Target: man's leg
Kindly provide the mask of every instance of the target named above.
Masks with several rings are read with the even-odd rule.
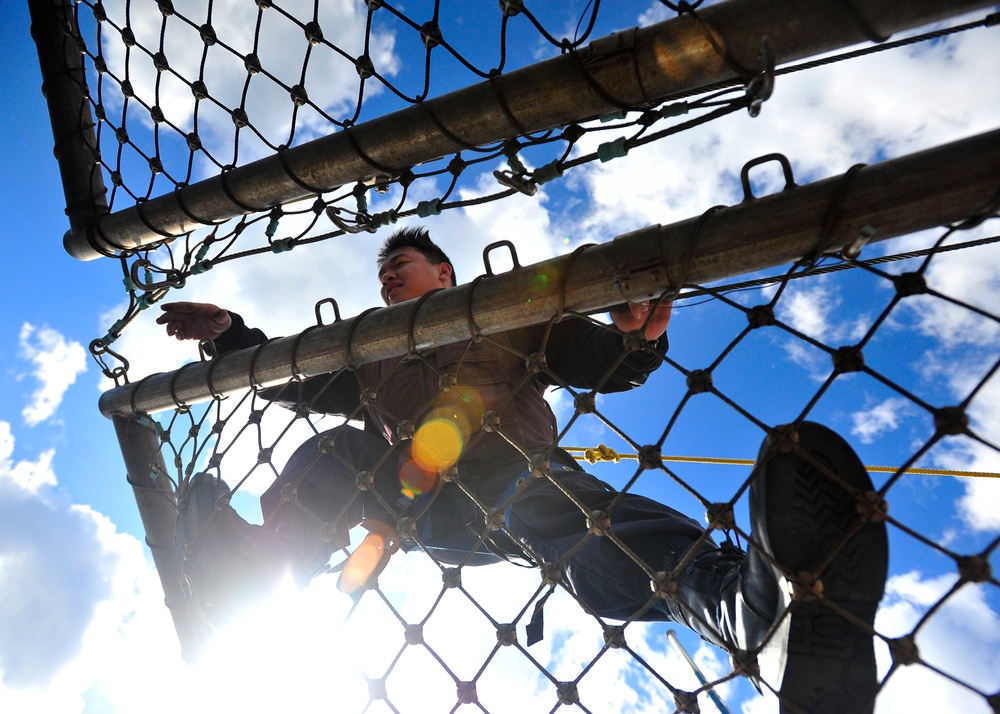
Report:
[[[544,563],[561,563],[561,574],[573,593],[597,616],[626,620],[651,603],[653,593],[650,576],[610,538],[601,536],[585,537],[595,521],[587,514],[609,513],[610,531],[655,572],[671,568],[703,537],[708,549],[718,549],[697,522],[663,504],[635,494],[619,494],[585,471],[553,464],[553,475],[560,485],[582,503],[583,509],[547,478],[535,480],[512,501],[508,510],[508,524],[511,531]],[[667,620],[671,617],[657,605],[639,617],[644,620]]]
[[[399,462],[396,450],[379,436],[348,426],[342,426],[317,435],[304,442],[293,454],[277,479],[260,498],[265,527],[292,541],[323,542],[331,549],[326,558],[337,548],[347,545],[349,530],[366,519],[395,523],[395,504],[400,499]]]
[[[784,441],[766,439],[755,467],[750,496],[754,546],[748,556],[732,547],[717,548],[696,522],[663,505],[639,496],[623,494],[603,525],[600,513],[608,512],[616,495],[584,472],[568,470],[554,475],[584,506],[583,511],[546,478],[535,482],[515,498],[509,509],[509,529],[545,562],[560,562],[565,583],[587,607],[599,615],[616,619],[675,620],[728,650],[751,669],[758,652],[767,682],[778,690],[788,712],[863,712],[871,710],[876,689],[871,627],[885,581],[887,554],[884,523],[864,516],[864,495],[874,490],[863,466],[846,443],[827,428],[806,422]],[[585,537],[606,528],[654,572],[667,574],[654,586],[662,597],[656,598],[649,574],[606,535]],[[793,576],[798,596],[791,600],[786,576]],[[769,662],[780,663],[769,672]]]
[[[351,427],[341,427],[310,438],[296,450],[273,485],[261,497],[264,526],[248,524],[229,506],[229,490],[226,484],[206,474],[198,474],[179,496],[178,546],[183,558],[183,571],[193,610],[209,628],[222,625],[250,604],[267,596],[288,576],[304,587],[311,577],[322,570],[335,550],[348,544],[348,531],[366,518],[392,519],[388,512],[399,493],[397,460],[388,443],[376,436]]]

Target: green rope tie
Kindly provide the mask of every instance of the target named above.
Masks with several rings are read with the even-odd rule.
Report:
[[[507,164],[513,173],[520,175],[526,173],[526,169],[524,165],[516,154],[512,154],[507,157]]]
[[[357,212],[360,214],[364,214],[368,212],[368,206],[366,193],[367,189],[365,185],[359,182],[352,190],[357,202]]]
[[[416,210],[418,217],[425,218],[433,215],[437,215],[441,214],[440,201],[439,197],[431,200],[418,203]]]
[[[661,118],[669,118],[683,115],[688,113],[689,109],[689,103],[685,101],[681,101],[663,106],[659,111]]]
[[[387,211],[374,214],[371,218],[371,224],[376,228],[382,227],[388,225],[395,224],[398,220],[398,213],[394,210]]]
[[[628,150],[626,146],[626,138],[622,137],[612,142],[607,142],[600,145],[597,152],[599,160],[604,164],[614,159],[623,157],[627,155]]]
[[[560,178],[563,174],[563,170],[558,161],[557,160],[540,167],[533,172],[532,176],[535,183],[541,185],[556,178]]]

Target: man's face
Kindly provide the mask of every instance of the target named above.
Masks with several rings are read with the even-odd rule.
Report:
[[[380,264],[378,273],[383,301],[388,305],[396,304],[408,300],[419,297],[432,290],[451,286],[452,269],[448,262],[434,265],[418,249],[411,247],[403,247],[394,251]]]

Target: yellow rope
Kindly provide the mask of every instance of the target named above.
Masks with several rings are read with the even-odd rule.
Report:
[[[600,462],[611,462],[618,463],[623,459],[639,460],[637,454],[621,454],[602,443],[595,447],[578,447],[568,446],[562,448],[574,455],[575,459],[588,462],[592,464]],[[754,460],[707,457],[699,457],[668,455],[663,455],[661,460],[673,462],[707,464],[753,466]],[[906,474],[941,476],[1000,478],[1000,473],[934,469],[912,467],[905,470]],[[899,471],[899,467],[879,466],[865,466],[869,472],[892,473]]]

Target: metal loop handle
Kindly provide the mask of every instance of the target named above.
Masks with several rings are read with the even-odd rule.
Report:
[[[495,249],[502,246],[506,246],[509,250],[513,265],[512,271],[522,267],[519,262],[515,247],[511,241],[507,240],[502,240],[490,244],[485,247],[483,253],[483,262],[488,276],[494,276],[489,255]]]
[[[338,304],[333,298],[325,298],[318,301],[315,305],[314,309],[316,320],[316,324],[306,328],[299,333],[293,342],[291,360],[292,375],[293,379],[301,382],[307,377],[298,367],[298,351],[301,343],[307,334],[316,329],[325,325],[322,318],[321,309],[324,304],[329,304],[333,306],[335,323],[341,321],[341,317]]]
[[[203,339],[198,342],[199,356],[202,362],[214,360],[218,357],[218,352],[214,341],[210,339]]]
[[[789,160],[783,154],[777,153],[772,153],[753,159],[745,164],[741,171],[741,179],[744,195],[744,202],[758,198],[753,193],[750,183],[749,176],[750,169],[772,161],[777,161],[782,167],[785,179],[785,191],[795,188],[797,185],[794,180],[792,169]]]
[[[329,304],[333,307],[334,313],[334,322],[339,322],[342,320],[338,304],[333,298],[325,298],[318,301],[315,306],[315,312],[316,322],[319,326],[324,324],[321,314],[321,309],[324,304]]]

